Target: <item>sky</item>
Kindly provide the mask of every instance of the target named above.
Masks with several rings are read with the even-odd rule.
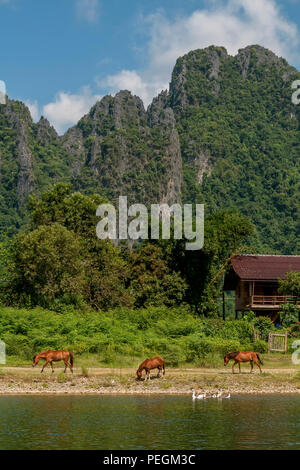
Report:
[[[191,50],[212,45],[224,46],[230,54],[235,55],[239,48],[252,44],[259,44],[273,50],[277,55],[285,57],[291,64],[300,69],[300,0],[99,0],[0,0],[0,80],[5,82],[9,98],[21,100],[27,104],[35,121],[44,115],[61,135],[88,112],[92,105],[106,94],[114,94],[121,89],[129,90],[143,99],[145,106],[163,89],[167,89],[176,59]]]

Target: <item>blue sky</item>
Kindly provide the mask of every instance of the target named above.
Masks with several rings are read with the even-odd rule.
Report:
[[[193,49],[205,47],[211,44],[224,45],[230,54],[235,54],[239,48],[258,43],[271,49],[279,55],[286,57],[292,65],[300,69],[300,0],[129,0],[0,0],[0,79],[5,81],[9,97],[22,100],[28,104],[35,121],[43,113],[61,134],[74,123],[103,95],[125,88],[142,97],[146,106],[160,90],[168,87],[171,72],[177,57]]]

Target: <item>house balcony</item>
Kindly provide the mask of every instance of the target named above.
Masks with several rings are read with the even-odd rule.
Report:
[[[269,309],[275,310],[280,309],[283,304],[296,304],[300,309],[300,301],[297,297],[293,296],[281,296],[275,295],[277,296],[252,295],[254,296],[248,297],[247,308],[254,309],[262,309],[271,310]]]

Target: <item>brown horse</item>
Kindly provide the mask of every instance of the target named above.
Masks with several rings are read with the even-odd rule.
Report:
[[[45,360],[45,363],[42,368],[41,373],[43,372],[45,367],[50,363],[52,370],[52,374],[54,371],[53,362],[55,362],[64,361],[65,365],[65,368],[64,373],[65,373],[68,366],[73,374],[73,368],[74,358],[71,352],[62,350],[63,351],[59,351],[47,350],[49,351],[45,351],[38,354],[33,357],[33,362],[32,367],[35,367],[38,363],[40,359]]]
[[[263,365],[263,363],[260,358],[258,353],[252,352],[248,352],[236,351],[226,354],[224,357],[224,366],[226,366],[230,360],[234,360],[235,361],[232,367],[232,373],[234,373],[234,367],[238,362],[239,366],[239,373],[241,373],[241,367],[240,363],[243,362],[250,362],[251,368],[250,373],[254,372],[253,371],[253,362],[255,362],[258,367],[259,368],[261,373],[263,373],[259,364]]]
[[[158,371],[157,377],[161,376],[160,375],[161,370],[164,376],[165,374],[165,361],[160,357],[156,357],[151,359],[146,359],[139,367],[137,371],[137,375],[138,379],[141,379],[143,370],[145,370],[146,374],[146,380],[150,380],[150,370],[156,369],[157,367]]]

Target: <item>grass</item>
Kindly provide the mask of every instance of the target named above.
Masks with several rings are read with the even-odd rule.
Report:
[[[81,370],[83,378],[84,377],[88,377],[89,375],[89,371],[85,366],[81,366]]]
[[[74,367],[77,369],[80,368],[83,376],[88,376],[91,369],[105,368],[108,372],[111,368],[116,374],[116,370],[121,375],[123,370],[128,368],[136,370],[138,366],[145,358],[144,356],[124,356],[118,355],[117,360],[107,363],[101,360],[98,354],[82,354],[75,357]],[[207,369],[223,369],[223,358],[221,354],[212,353],[208,353],[205,358],[196,360],[193,362],[187,362],[179,363],[176,369],[196,369],[200,368]],[[264,364],[261,368],[274,369],[288,369],[297,367],[291,362],[291,354],[273,353],[268,353],[264,354],[259,354]],[[16,356],[7,356],[7,360],[5,365],[1,365],[1,371],[8,367],[25,368],[31,369],[32,365],[31,360],[27,360]],[[44,361],[40,361],[40,363],[32,370],[40,372]],[[62,362],[54,365],[55,369],[59,369],[64,367]],[[242,365],[242,369],[248,370],[249,364]],[[226,368],[230,368],[233,363],[231,361]],[[44,372],[51,369],[48,365]],[[166,367],[169,367],[168,363],[166,360]]]
[[[57,382],[61,384],[66,382],[67,381],[67,377],[65,373],[64,372],[60,372],[57,378]]]

